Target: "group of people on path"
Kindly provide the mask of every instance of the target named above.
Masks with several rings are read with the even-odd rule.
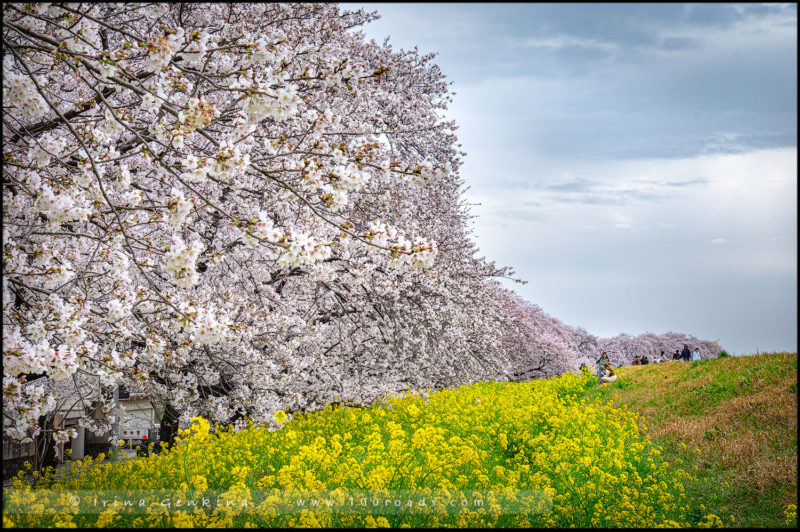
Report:
[[[610,363],[607,353],[603,352],[600,358],[597,362],[597,370],[598,384],[608,383],[616,380],[617,376],[613,368]],[[697,361],[701,359],[699,348],[695,347],[694,352],[690,351],[688,344],[684,344],[684,348],[680,353],[676,350],[671,360],[682,360],[686,361],[693,360]],[[643,365],[651,363],[646,355],[642,356],[634,356],[633,365]],[[657,363],[668,361],[668,358],[663,349],[660,354],[655,357],[652,362]],[[588,368],[586,364],[582,363],[580,367],[581,371]]]
[[[672,357],[672,360],[680,360],[689,361],[690,359],[695,361],[701,359],[699,348],[695,347],[693,352],[689,349],[688,344],[684,344],[684,348],[680,353],[677,349]],[[651,362],[646,355],[642,356],[634,356],[633,365],[645,365],[651,363]],[[652,361],[652,363],[658,363],[670,360],[663,350],[662,350],[660,354],[655,357]]]
[[[695,347],[694,351],[690,352],[687,344],[684,344],[684,347],[682,351],[679,356],[677,349],[673,356],[673,360],[682,360],[687,361],[691,360],[696,361],[702,360],[701,359],[699,348]]]

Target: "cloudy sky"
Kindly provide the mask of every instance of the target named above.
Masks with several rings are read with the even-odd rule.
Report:
[[[381,42],[388,36],[393,47],[439,53],[436,60],[457,93],[447,115],[460,125],[457,134],[467,155],[461,172],[470,188],[465,197],[475,204],[475,236],[482,254],[502,265],[512,265],[527,285],[507,285],[568,325],[580,326],[597,335],[681,332],[719,342],[734,354],[776,350],[797,351],[797,15],[796,5],[715,4],[389,4],[343,4],[378,11],[382,18],[364,27],[367,36]]]

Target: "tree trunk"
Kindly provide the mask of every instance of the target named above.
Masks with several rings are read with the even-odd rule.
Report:
[[[37,459],[35,465],[35,469],[40,472],[49,467],[55,468],[57,464],[56,458],[55,447],[50,433],[44,429],[52,429],[52,419],[48,416],[40,416],[39,421],[39,425],[43,430],[36,439],[36,444],[34,447]]]
[[[165,405],[164,414],[160,424],[159,433],[159,438],[161,445],[168,444],[171,446],[175,440],[179,426],[179,412],[169,404]]]

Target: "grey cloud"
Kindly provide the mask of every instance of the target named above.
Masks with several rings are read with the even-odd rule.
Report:
[[[596,181],[588,180],[581,178],[577,178],[572,180],[560,183],[553,184],[542,187],[547,190],[581,193],[597,188],[601,183]]]
[[[492,4],[491,12],[484,13],[488,19],[505,18],[509,20],[506,35],[533,37],[537,40],[559,38],[566,44],[576,46],[582,43],[602,43],[606,46],[614,45],[626,48],[677,50],[698,47],[700,40],[669,35],[676,29],[696,27],[729,28],[733,25],[750,19],[772,17],[775,25],[791,22],[796,15],[796,6],[741,4],[649,4],[533,4],[512,6],[500,4]],[[511,10],[515,15],[508,16]]]
[[[596,192],[591,192],[567,195],[562,194],[549,196],[549,200],[555,201],[560,203],[575,204],[591,204],[606,205],[623,206],[644,201],[659,201],[666,197],[666,194],[661,194],[654,192],[635,190],[605,190],[600,193]]]
[[[621,179],[616,182],[605,182],[582,178],[576,178],[558,183],[539,186],[539,190],[548,194],[548,201],[573,204],[579,203],[588,204],[627,205],[638,202],[659,201],[670,195],[669,191],[663,189],[663,185],[672,185],[669,183],[641,182],[637,185]],[[688,186],[696,182],[685,181],[674,186]],[[621,187],[619,183],[628,183]],[[701,180],[695,180],[698,184]],[[638,186],[646,188],[636,188]]]
[[[696,179],[692,180],[671,182],[665,182],[659,184],[670,187],[686,187],[698,185],[706,185],[709,183],[708,179]]]
[[[797,15],[797,6],[793,4],[728,4],[694,3],[685,5],[683,21],[688,24],[707,26],[727,27],[750,18],[757,18],[774,17],[778,18],[775,24],[784,24]]]
[[[449,4],[375,4],[383,19],[366,26],[368,34],[374,26],[377,40],[389,33],[400,40],[397,47],[410,48],[419,43],[421,52],[439,52],[436,61],[453,82],[457,109],[466,92],[484,95],[481,88],[487,80],[510,80],[510,86],[495,83],[499,105],[483,97],[479,105],[494,112],[485,118],[500,120],[499,136],[509,137],[508,144],[524,143],[541,153],[599,159],[670,158],[715,153],[738,153],[752,149],[795,146],[797,142],[797,69],[796,32],[782,25],[782,21],[796,22],[796,7],[711,4],[500,4],[476,4],[455,12]],[[447,31],[429,31],[443,20],[449,20]],[[513,188],[528,189],[528,183],[509,183]],[[753,25],[730,28],[749,20]],[[528,79],[528,88],[516,81]]]

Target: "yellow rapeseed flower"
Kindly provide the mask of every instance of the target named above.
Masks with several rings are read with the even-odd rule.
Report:
[[[324,507],[305,506],[300,513],[279,511],[278,504],[287,504],[289,494],[338,493],[339,504],[349,503],[348,495],[365,489],[383,496],[409,491],[431,500],[445,492],[461,503],[463,494],[489,489],[492,493],[538,493],[530,497],[486,500],[480,509],[462,508],[455,512],[409,512],[392,525],[425,527],[574,526],[689,526],[684,517],[692,506],[681,481],[688,475],[681,468],[670,467],[640,428],[636,413],[583,400],[583,391],[595,388],[597,380],[577,373],[531,383],[481,383],[428,393],[426,398],[419,394],[388,395],[369,408],[340,407],[296,415],[283,431],[252,425],[236,433],[218,426],[211,436],[209,422],[201,417],[191,418],[192,426],[180,431],[180,444],[148,459],[98,468],[88,459],[80,466],[81,474],[61,481],[64,490],[116,490],[131,486],[151,486],[157,489],[221,490],[219,507],[209,516],[204,512],[189,513],[156,504],[134,517],[103,516],[112,526],[245,527],[255,524],[267,527],[316,526],[388,526],[391,522],[376,509],[374,515],[336,513]],[[12,526],[51,526],[56,521],[41,513],[29,515],[24,522],[12,516]],[[78,526],[94,526],[98,517],[75,516]],[[283,427],[290,417],[280,410],[272,418]],[[27,484],[17,481],[20,501],[25,501]],[[532,511],[510,512],[502,504],[512,504]]]
[[[279,411],[276,411],[273,417],[274,422],[279,425],[283,425],[286,421],[288,417],[285,411],[281,410],[277,410]]]

